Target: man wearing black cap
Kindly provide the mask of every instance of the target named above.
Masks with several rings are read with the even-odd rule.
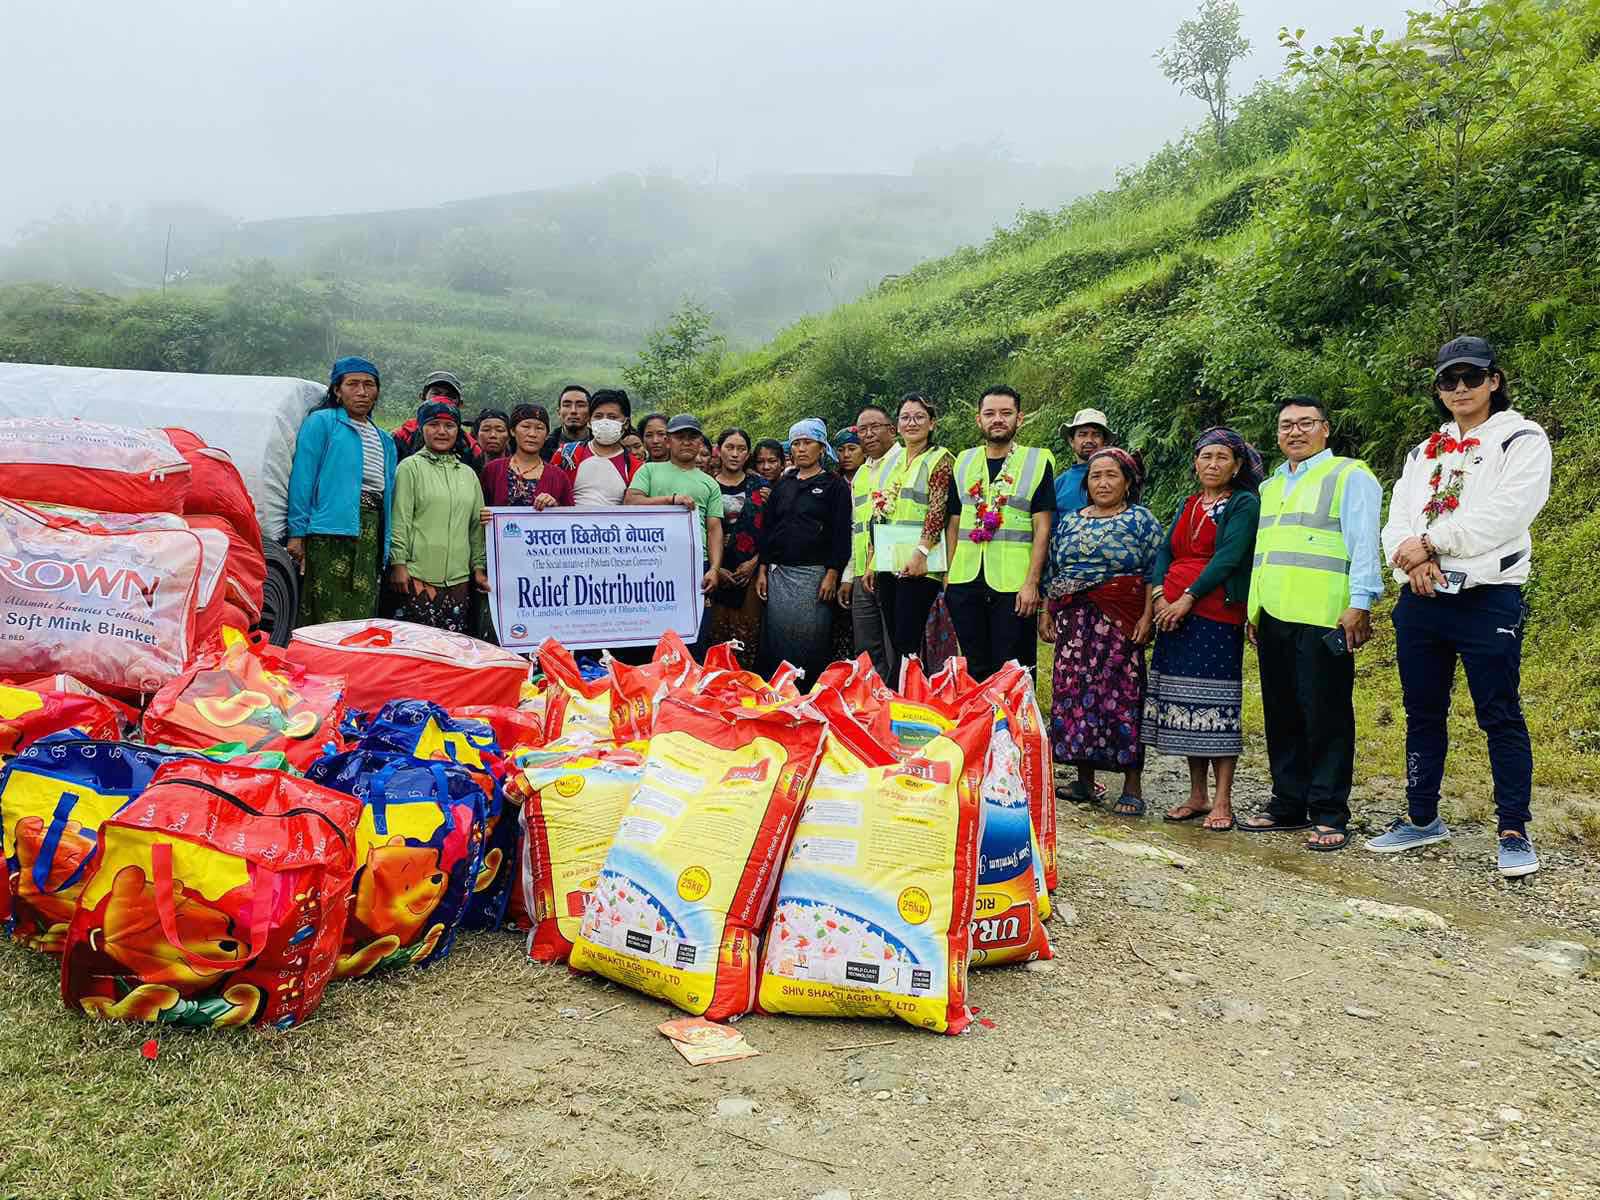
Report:
[[[435,371],[424,379],[419,399],[422,404],[437,400],[450,404],[455,411],[458,424],[458,435],[454,453],[475,473],[481,473],[486,458],[476,440],[467,430],[459,415],[463,393],[460,379],[450,371]],[[393,436],[397,449],[398,459],[402,460],[423,448],[422,432],[413,416],[393,432]]]
[[[1410,452],[1394,491],[1382,538],[1384,553],[1402,590],[1393,614],[1396,655],[1406,719],[1406,813],[1366,847],[1380,853],[1412,850],[1447,840],[1452,834],[1440,816],[1440,788],[1448,745],[1448,718],[1458,660],[1464,668],[1478,723],[1486,734],[1498,825],[1497,866],[1504,877],[1521,877],[1538,871],[1539,863],[1528,833],[1533,768],[1532,747],[1519,695],[1523,621],[1522,585],[1529,577],[1532,552],[1530,529],[1550,494],[1552,455],[1546,431],[1513,409],[1507,380],[1488,341],[1462,336],[1444,345],[1437,356],[1434,383],[1436,403],[1444,424]]]
[[[648,463],[639,469],[626,490],[626,503],[631,505],[662,504],[681,505],[699,514],[704,552],[702,591],[708,596],[715,588],[722,559],[723,543],[722,529],[723,501],[721,489],[716,480],[694,465],[705,438],[700,422],[693,415],[681,414],[671,418],[667,426],[671,457],[669,461]],[[701,657],[707,645],[711,612],[707,603],[697,638],[690,651]]]

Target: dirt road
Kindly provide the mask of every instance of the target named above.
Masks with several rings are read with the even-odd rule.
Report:
[[[429,971],[336,985],[313,1022],[287,1035],[163,1032],[159,1062],[141,1059],[142,1028],[90,1023],[59,1008],[50,962],[9,945],[0,954],[0,1197],[391,1197],[570,1197],[678,1200],[953,1197],[1124,1198],[1385,1196],[1474,1199],[1600,1195],[1600,918],[1600,863],[1543,843],[1544,873],[1510,885],[1491,870],[1491,833],[1474,831],[1423,859],[1395,860],[1359,851],[1310,856],[1291,839],[1218,835],[1063,806],[1055,961],[972,974],[972,999],[989,1023],[953,1039],[882,1023],[753,1017],[740,1024],[761,1058],[690,1069],[654,1030],[672,1011],[601,981],[528,965],[512,935],[463,937],[450,960]],[[1181,795],[1172,764],[1155,763],[1151,794]],[[1241,808],[1260,798],[1260,780],[1244,775]]]
[[[540,974],[535,1009],[550,1017],[504,1043],[485,1043],[464,1067],[490,1089],[523,1090],[528,1102],[497,1109],[518,1138],[543,1147],[545,1185],[598,1196],[895,1198],[926,1195],[1052,1197],[1600,1196],[1600,983],[1584,943],[1600,932],[1600,869],[1546,847],[1547,872],[1527,885],[1504,884],[1490,868],[1491,834],[1464,836],[1429,859],[1400,862],[1356,851],[1313,858],[1289,840],[1222,836],[1063,808],[1061,905],[1051,928],[1059,957],[1050,963],[973,974],[972,997],[992,1025],[951,1040],[885,1025],[753,1017],[742,1026],[762,1058],[689,1070],[653,1031],[663,1008],[594,981]],[[1183,866],[1126,853],[1134,841],[1178,854]],[[1172,796],[1175,781],[1157,766],[1156,788]],[[1392,906],[1359,911],[1346,898]]]

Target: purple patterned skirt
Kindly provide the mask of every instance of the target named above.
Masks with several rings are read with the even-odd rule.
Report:
[[[1085,601],[1062,608],[1057,615],[1050,730],[1052,754],[1057,763],[1116,771],[1140,769],[1145,761],[1140,728],[1146,689],[1146,670],[1143,648],[1135,644],[1094,603]]]

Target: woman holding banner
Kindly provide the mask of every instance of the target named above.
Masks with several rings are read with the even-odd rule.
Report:
[[[851,551],[851,496],[849,487],[838,475],[823,470],[822,460],[827,444],[826,427],[819,418],[798,421],[789,432],[796,470],[779,478],[766,505],[760,541],[760,568],[754,589],[767,605],[757,671],[768,678],[785,659],[804,669],[807,687],[830,661],[833,607],[840,577]]]
[[[571,477],[558,466],[544,461],[541,451],[549,432],[549,415],[542,405],[522,404],[513,408],[510,418],[513,453],[485,464],[482,477],[486,505],[492,507],[523,507],[542,509],[553,506],[571,506],[574,502]],[[486,509],[482,515],[483,523],[488,524],[489,515]]]

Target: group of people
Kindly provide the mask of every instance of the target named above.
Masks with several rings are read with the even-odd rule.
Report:
[[[1051,450],[1019,441],[1024,403],[1012,387],[993,386],[978,399],[978,444],[956,454],[938,442],[933,400],[908,393],[893,410],[868,402],[834,439],[817,417],[795,422],[782,442],[728,427],[711,438],[693,415],[633,417],[626,392],[568,386],[558,395],[556,424],[538,404],[462,419],[460,380],[442,371],[425,381],[416,416],[391,437],[371,422],[381,383],[376,365],[356,357],[335,362],[325,403],[302,427],[291,476],[289,550],[305,571],[303,621],[346,619],[383,611],[382,577],[394,616],[458,631],[473,631],[472,590],[485,588],[483,526],[489,506],[672,504],[692,509],[701,521],[706,612],[694,649],[732,639],[744,664],[767,674],[786,659],[814,678],[829,661],[866,652],[885,680],[947,630],[979,679],[1013,659],[1034,669],[1040,641],[1053,648],[1050,738],[1064,800],[1097,802],[1097,771],[1121,777],[1112,813],[1141,817],[1146,750],[1186,758],[1190,792],[1164,816],[1217,832],[1303,832],[1312,852],[1345,848],[1355,750],[1354,655],[1367,641],[1386,566],[1402,589],[1393,617],[1406,720],[1407,814],[1366,846],[1383,853],[1433,844],[1450,836],[1438,814],[1454,666],[1460,660],[1490,749],[1502,875],[1519,876],[1539,869],[1527,831],[1533,760],[1518,685],[1531,525],[1549,495],[1552,453],[1544,430],[1512,409],[1509,384],[1486,340],[1463,336],[1439,350],[1434,384],[1443,426],[1410,452],[1384,522],[1382,487],[1365,463],[1331,452],[1329,410],[1320,398],[1294,395],[1280,402],[1275,433],[1284,460],[1269,474],[1257,449],[1235,429],[1210,428],[1195,441],[1192,485],[1165,524],[1140,502],[1146,485],[1141,457],[1118,445],[1105,413],[1084,408],[1058,432],[1071,460],[1060,470]],[[1231,790],[1242,743],[1245,642],[1257,647],[1272,795],[1262,813],[1237,816]]]

